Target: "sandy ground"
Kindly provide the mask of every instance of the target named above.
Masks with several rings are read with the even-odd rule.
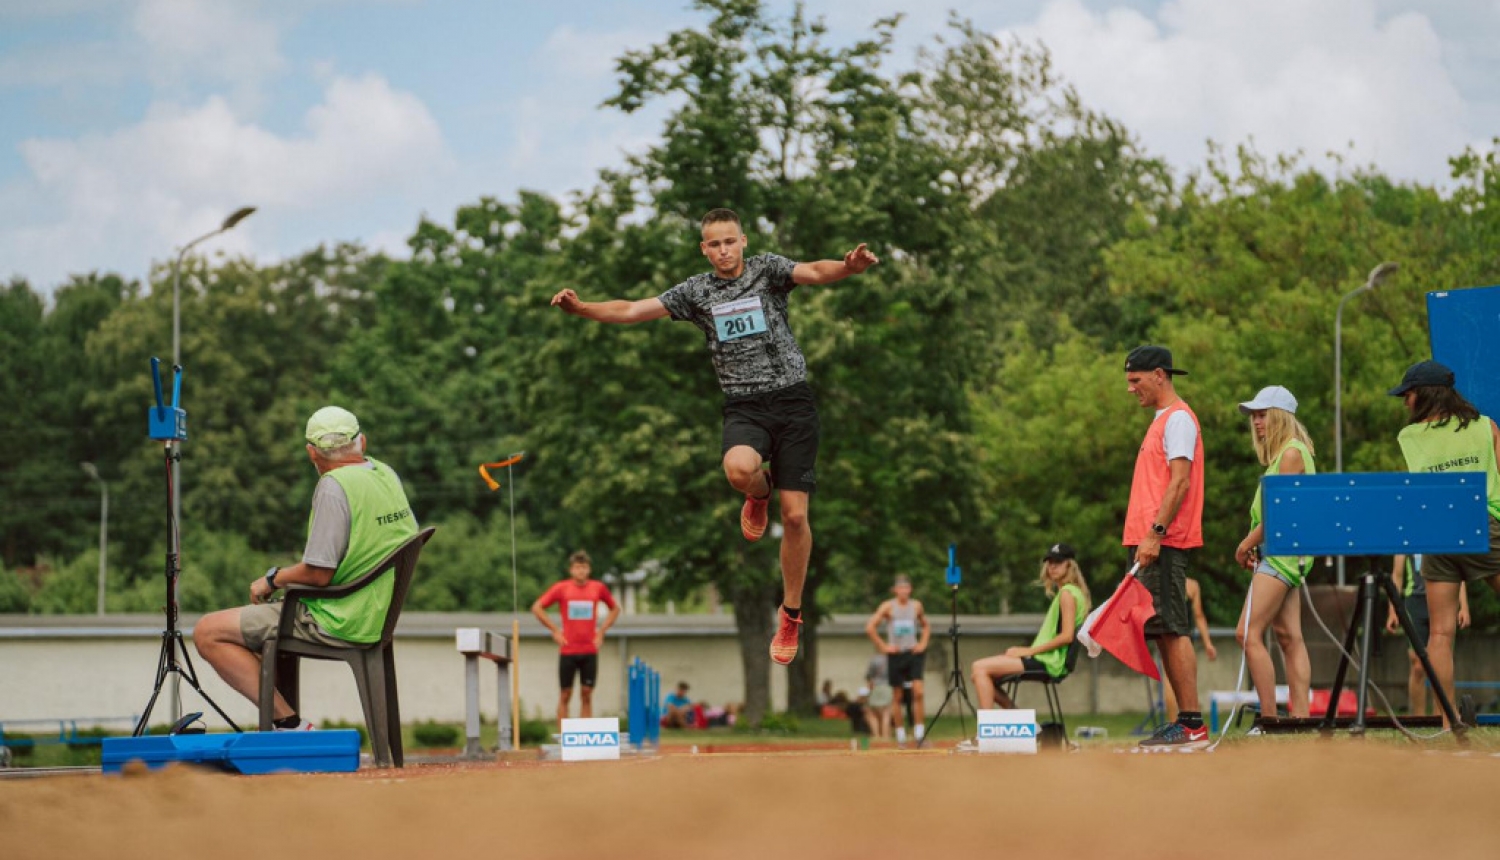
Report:
[[[236,777],[181,768],[141,775],[61,777],[0,781],[0,858],[385,858],[540,857],[862,857],[986,856],[1119,858],[1386,857],[1494,858],[1500,855],[1500,820],[1491,806],[1500,778],[1500,757],[1492,752],[1456,753],[1365,742],[1311,741],[1272,745],[1243,744],[1210,754],[1125,754],[1107,748],[1029,757],[910,752],[677,755],[619,762],[432,766],[344,775]]]

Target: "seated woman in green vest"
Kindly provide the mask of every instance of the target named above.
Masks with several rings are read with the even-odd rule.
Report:
[[[1480,554],[1425,554],[1423,566],[1430,627],[1427,648],[1435,679],[1453,702],[1453,646],[1458,615],[1460,586],[1479,579],[1500,594],[1500,484],[1497,462],[1500,458],[1500,429],[1456,390],[1453,370],[1435,361],[1423,361],[1409,368],[1400,384],[1388,393],[1403,398],[1410,420],[1397,437],[1410,472],[1478,472],[1486,475],[1490,551]]]
[[[1236,549],[1236,561],[1251,574],[1249,593],[1235,635],[1244,650],[1246,663],[1258,695],[1262,716],[1277,716],[1275,669],[1264,640],[1268,625],[1274,630],[1283,656],[1288,690],[1288,714],[1293,717],[1309,717],[1310,658],[1302,634],[1300,589],[1311,560],[1301,557],[1260,557],[1264,536],[1261,487],[1258,480],[1250,511],[1250,530]],[[1262,389],[1253,400],[1239,404],[1240,412],[1249,416],[1252,444],[1266,475],[1316,474],[1312,443],[1305,427],[1296,418],[1297,399],[1284,387],[1271,386]]]
[[[1042,565],[1040,581],[1047,595],[1052,599],[1040,629],[1030,646],[1011,647],[1003,654],[977,660],[971,665],[971,676],[981,709],[1014,708],[1014,703],[997,687],[997,682],[1019,675],[1044,674],[1059,678],[1064,676],[1067,649],[1090,609],[1090,600],[1086,582],[1075,559],[1076,553],[1071,546],[1059,542],[1048,549]]]

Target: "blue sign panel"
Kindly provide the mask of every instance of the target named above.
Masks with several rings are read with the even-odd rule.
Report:
[[[1477,472],[1432,474],[1398,472],[1268,476],[1263,478],[1265,537],[1264,556],[1390,555],[1420,553],[1468,554],[1489,550],[1485,475]]]
[[[1427,296],[1430,335],[1433,358],[1455,371],[1457,389],[1485,415],[1493,417],[1500,415],[1500,349],[1495,348],[1500,342],[1500,286],[1431,292]]]

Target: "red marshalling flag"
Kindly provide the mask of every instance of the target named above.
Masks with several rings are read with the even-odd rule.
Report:
[[[1134,566],[1110,598],[1087,618],[1079,634],[1080,641],[1087,647],[1091,657],[1096,657],[1101,647],[1134,671],[1160,681],[1158,668],[1148,649],[1144,633],[1144,624],[1156,614],[1152,595],[1136,576]]]

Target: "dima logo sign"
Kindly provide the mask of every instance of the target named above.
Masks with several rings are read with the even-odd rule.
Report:
[[[617,732],[572,732],[563,734],[561,741],[563,746],[572,747],[598,747],[619,746],[619,736]]]
[[[1036,739],[1036,726],[1031,724],[980,724],[979,729],[979,736],[982,740],[986,738],[999,739],[1015,738],[1022,739]]]

